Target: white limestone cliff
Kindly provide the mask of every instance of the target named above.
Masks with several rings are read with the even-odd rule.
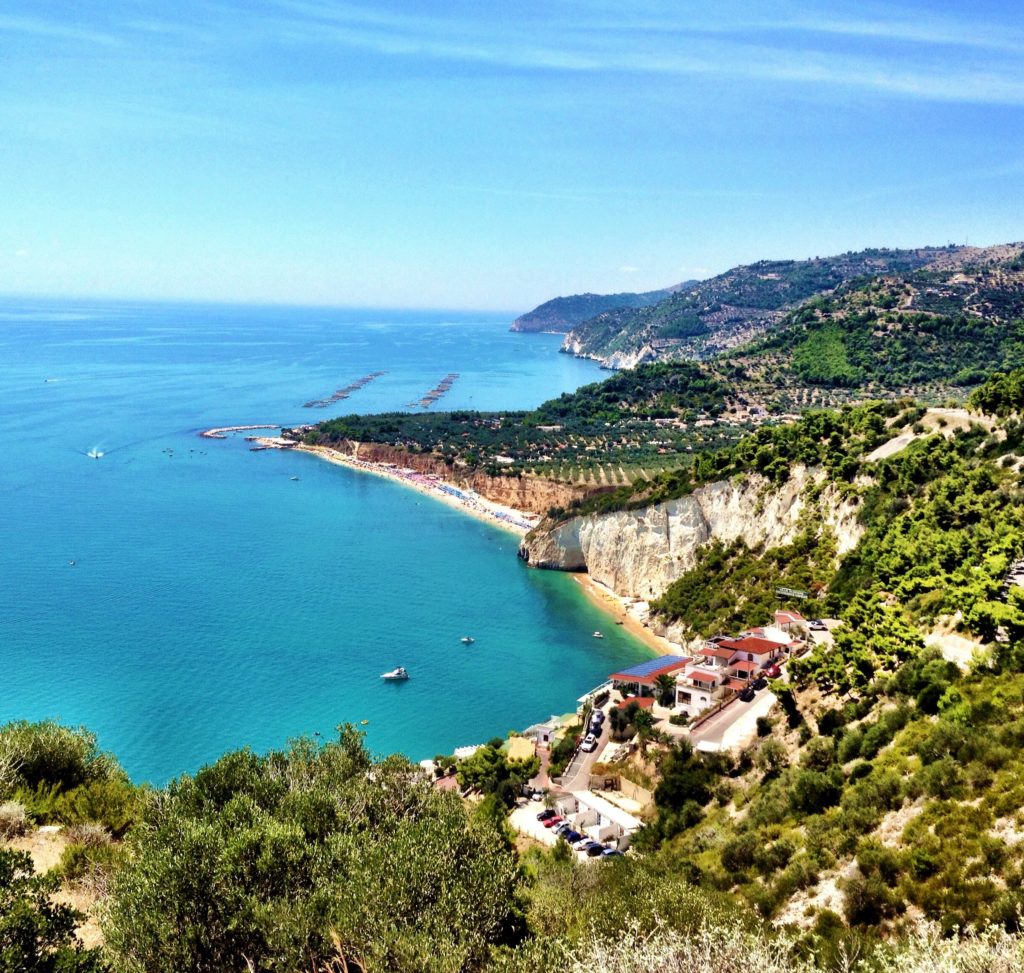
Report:
[[[813,501],[807,501],[809,487],[826,479],[822,471],[796,467],[787,482],[777,487],[758,474],[711,483],[684,497],[641,509],[575,517],[552,528],[539,527],[524,538],[519,555],[535,567],[573,571],[584,571],[622,597],[646,600],[660,596],[673,581],[696,564],[700,549],[714,539],[728,544],[740,538],[749,546],[776,547],[791,542],[798,530],[802,513],[819,518],[835,531],[840,556],[854,547],[863,532],[856,519],[856,507],[826,484]]]

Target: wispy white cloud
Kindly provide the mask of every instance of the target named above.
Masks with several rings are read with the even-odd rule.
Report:
[[[142,35],[175,46],[181,59],[195,59],[197,39],[212,59],[240,48],[265,49],[269,47],[350,48],[393,59],[432,60],[501,71],[687,78],[714,78],[869,92],[881,96],[954,103],[1024,105],[1024,32],[1020,27],[945,18],[899,18],[869,8],[861,15],[806,16],[783,6],[775,19],[751,18],[726,6],[701,14],[681,13],[676,7],[573,8],[572,17],[560,7],[538,8],[497,23],[490,17],[454,13],[443,5],[430,14],[324,0],[269,0],[262,7],[223,0],[220,5],[164,9],[159,16],[120,15],[114,9],[89,27],[40,16],[0,15],[0,31],[89,44],[132,46]]]
[[[620,273],[633,274],[638,272],[638,268],[634,266],[624,265],[619,267]]]
[[[4,33],[28,35],[50,39],[59,39],[110,46],[117,46],[121,42],[116,34],[97,30],[90,28],[39,17],[16,16],[0,14],[0,34]]]
[[[761,24],[761,28],[783,32],[796,31],[812,34],[827,34],[892,42],[908,42],[915,45],[948,48],[962,47],[1014,54],[1024,54],[1024,32],[1004,26],[997,27],[973,22],[942,23],[931,20],[859,19],[822,19],[799,19]]]
[[[589,21],[585,15],[554,30],[550,21],[525,19],[503,26],[499,37],[484,20],[404,14],[372,10],[353,4],[329,5],[310,0],[277,0],[275,30],[294,39],[323,44],[331,42],[391,57],[415,57],[492,66],[505,69],[591,73],[616,72],[635,75],[724,77],[815,86],[830,85],[910,98],[952,102],[1024,104],[1024,70],[1019,59],[964,58],[952,63],[946,46],[957,44],[974,52],[1024,54],[1024,36],[1018,31],[968,24],[924,24],[884,19],[784,19],[753,22],[740,19],[683,23],[678,18],[634,19],[625,11],[618,20]],[[841,36],[891,42],[884,48],[852,54],[831,50],[826,39]],[[890,46],[900,42],[916,46],[912,56],[896,56]],[[944,48],[924,57],[918,46]],[[630,34],[643,43],[625,43]]]

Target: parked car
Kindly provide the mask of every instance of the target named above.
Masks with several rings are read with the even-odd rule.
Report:
[[[781,677],[781,669],[776,663],[769,663],[763,670],[763,674],[770,679],[775,679]]]
[[[605,848],[601,853],[603,858],[623,857],[623,852],[616,849],[610,848]]]
[[[581,746],[582,750],[587,753],[592,752],[596,749],[597,743],[597,738],[592,732],[587,734]]]
[[[760,676],[752,684],[754,689],[759,691],[766,688],[768,684],[767,680],[764,676]]]
[[[573,830],[571,825],[567,821],[563,821],[554,828],[554,833],[560,836],[565,834],[567,832]]]
[[[545,809],[536,815],[538,821],[545,821],[556,816],[556,812],[552,809]]]
[[[579,841],[583,836],[574,830],[571,829],[562,833],[561,837],[571,845]]]
[[[581,850],[587,847],[593,841],[587,835],[581,835],[577,842],[573,842],[577,850]]]
[[[829,631],[823,620],[817,619],[810,621],[808,626],[811,631]]]
[[[554,828],[563,823],[563,818],[556,814],[548,818],[543,823],[545,828]]]
[[[595,709],[591,714],[591,722],[596,722],[600,724],[604,723],[606,717],[603,711],[599,709]]]
[[[755,697],[755,690],[753,686],[748,684],[739,693],[739,699],[744,702],[751,702]]]
[[[587,847],[586,852],[589,857],[597,857],[603,855],[606,849],[597,842],[593,842]]]

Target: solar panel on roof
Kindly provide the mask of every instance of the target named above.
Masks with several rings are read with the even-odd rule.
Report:
[[[626,669],[620,671],[615,674],[618,677],[629,677],[627,676],[639,677],[648,676],[660,670],[682,662],[684,660],[678,659],[674,660],[663,657],[657,657],[645,661]]]

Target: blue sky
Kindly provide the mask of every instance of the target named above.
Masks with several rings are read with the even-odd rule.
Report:
[[[325,0],[8,2],[0,6],[0,292],[368,305],[525,309],[559,293],[650,289],[765,257],[808,257],[870,246],[1001,242],[1024,239],[1024,13],[1012,2],[767,3],[615,2],[329,2]]]

